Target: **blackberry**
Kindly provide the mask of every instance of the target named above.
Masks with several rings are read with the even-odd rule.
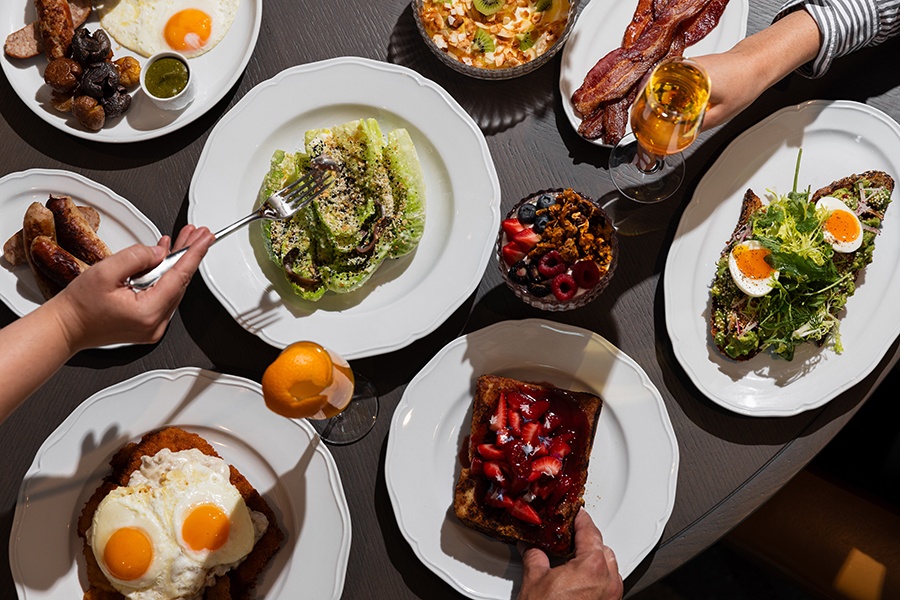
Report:
[[[509,269],[508,273],[509,279],[519,284],[526,285],[529,283],[528,269],[528,264],[523,260],[519,260]]]

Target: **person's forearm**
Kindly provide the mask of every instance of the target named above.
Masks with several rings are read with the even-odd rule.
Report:
[[[23,402],[58,370],[74,353],[68,344],[55,304],[51,301],[0,330],[0,420],[0,424]]]
[[[767,89],[801,66],[814,59],[819,52],[820,44],[820,32],[814,19],[804,10],[796,10],[768,27],[736,44],[731,51],[745,57],[747,68],[746,77],[752,77],[761,84],[761,89]]]

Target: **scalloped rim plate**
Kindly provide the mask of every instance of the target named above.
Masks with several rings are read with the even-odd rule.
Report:
[[[208,287],[239,324],[271,345],[282,348],[300,339],[314,339],[350,360],[396,350],[433,331],[477,288],[491,254],[499,224],[500,186],[484,136],[469,115],[441,87],[406,67],[355,57],[346,57],[292,67],[252,89],[217,125],[206,142],[190,186],[189,222],[206,224],[215,231],[251,213],[274,151],[302,149],[305,130],[368,117],[376,117],[384,132],[405,126],[414,141],[424,174],[427,195],[425,232],[416,250],[404,257],[385,261],[362,288],[347,294],[327,293],[319,302],[308,302],[294,294],[280,269],[267,256],[258,222],[220,242],[199,267]]]
[[[273,508],[286,535],[284,544],[263,573],[257,587],[259,598],[292,599],[301,588],[311,597],[338,599],[342,593],[351,542],[350,516],[337,467],[328,449],[307,422],[279,417],[265,407],[259,384],[245,379],[193,368],[147,372],[102,390],[84,401],[42,444],[21,484],[9,544],[10,567],[21,600],[65,600],[82,597],[85,572],[81,541],[75,532],[82,507],[107,473],[111,456],[127,442],[138,440],[144,433],[166,425],[175,425],[203,436],[228,463],[240,470]]]
[[[50,194],[69,195],[78,204],[89,205],[97,210],[101,217],[98,233],[113,252],[137,243],[155,246],[162,234],[153,223],[126,199],[105,186],[76,173],[62,170],[40,169],[31,169],[25,171],[13,173],[0,178],[0,221],[3,225],[0,236],[4,242],[22,228],[23,217],[29,205],[33,202],[44,204]],[[28,265],[13,267],[2,259],[3,274],[0,278],[0,298],[20,317],[31,312],[44,302]]]
[[[263,0],[241,0],[230,30],[216,47],[201,56],[189,60],[197,94],[191,104],[181,111],[167,111],[159,109],[139,88],[132,90],[132,103],[127,112],[97,132],[88,131],[79,125],[75,119],[52,108],[50,104],[51,90],[44,82],[43,74],[47,61],[43,54],[27,59],[14,59],[4,54],[0,63],[11,86],[26,106],[40,118],[55,128],[77,137],[93,141],[112,143],[128,143],[156,138],[186,126],[207,112],[231,89],[243,72],[255,48],[261,24]],[[35,12],[31,2],[24,0],[6,0],[0,4],[0,23],[4,24],[3,35],[7,35],[26,25],[26,18],[34,19]],[[110,36],[115,60],[129,55],[139,60],[143,68],[146,62],[145,58],[121,46]],[[84,24],[92,31],[100,27],[98,14],[95,9]]]
[[[625,29],[633,17],[636,2],[614,2],[610,0],[591,0],[581,13],[563,50],[559,85],[564,113],[573,130],[577,132],[581,120],[576,114],[570,99],[575,91],[581,86],[588,72],[600,59],[620,45]],[[730,0],[716,27],[702,40],[685,50],[685,56],[698,56],[703,54],[724,52],[746,36],[749,7],[749,0]],[[598,140],[586,140],[596,145],[610,147]],[[630,132],[630,125],[626,125],[626,133]]]
[[[883,170],[897,179],[900,174],[900,124],[873,107],[851,101],[811,101],[778,111],[737,137],[724,151],[701,180],[679,223],[666,263],[663,280],[666,321],[675,356],[700,391],[721,406],[743,415],[764,417],[789,416],[820,407],[870,374],[900,333],[900,319],[871,317],[891,314],[900,288],[900,206],[889,206],[875,247],[873,261],[857,280],[857,288],[839,319],[844,353],[808,344],[798,347],[791,362],[762,353],[747,361],[732,361],[716,351],[709,334],[710,287],[718,258],[738,221],[743,194],[749,187],[762,197],[768,188],[784,194],[792,189],[798,149],[803,149],[797,188],[815,190],[845,176],[869,170]]]
[[[477,377],[486,372],[526,380],[548,381],[559,387],[596,393],[604,399],[592,454],[584,497],[586,507],[603,533],[604,541],[615,551],[621,575],[626,578],[657,544],[674,507],[679,458],[677,441],[662,397],[640,366],[601,336],[572,326],[538,319],[500,322],[455,340],[442,349],[408,385],[392,419],[385,464],[386,482],[399,528],[420,560],[459,592],[473,599],[509,600],[521,580],[522,568],[519,555],[513,546],[491,539],[462,525],[453,515],[453,496],[458,473],[458,451],[470,429],[472,400]]]

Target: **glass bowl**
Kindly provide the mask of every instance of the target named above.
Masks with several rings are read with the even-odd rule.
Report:
[[[618,239],[614,224],[606,211],[590,198],[571,189],[554,189],[540,191],[530,195],[519,202],[508,212],[497,236],[496,250],[499,267],[504,281],[517,297],[531,306],[545,311],[564,311],[583,307],[597,298],[608,285],[616,268],[618,259]],[[573,195],[579,198],[579,202],[591,204],[591,214],[585,229],[593,235],[605,240],[602,251],[589,258],[580,249],[577,253],[582,261],[593,260],[599,271],[593,279],[597,281],[589,287],[576,286],[575,295],[569,299],[558,299],[553,290],[553,280],[556,275],[547,276],[538,272],[537,266],[543,256],[559,247],[550,237],[554,231],[560,233],[559,220],[551,218],[550,226],[537,235],[540,239],[532,250],[527,250],[513,242],[513,236],[506,230],[524,227],[524,237],[535,241],[533,225],[518,221],[519,208],[525,204],[537,205],[538,199],[547,195],[564,204]],[[561,272],[572,275],[574,260],[563,260],[564,266]],[[560,242],[572,237],[574,246],[580,246],[578,237],[570,235],[561,237]],[[567,257],[571,255],[571,250],[557,252]],[[550,212],[536,208],[538,214]],[[567,285],[571,286],[571,278]]]
[[[484,68],[466,64],[458,60],[450,53],[438,47],[428,34],[423,23],[421,13],[424,2],[430,2],[434,0],[412,0],[411,5],[416,25],[426,45],[438,58],[443,63],[456,71],[471,77],[486,80],[501,80],[515,78],[531,72],[548,62],[560,50],[572,31],[577,15],[577,10],[580,0],[569,0],[569,5],[565,28],[559,38],[541,54],[529,61],[516,66],[503,68]],[[564,0],[553,0],[557,2]]]

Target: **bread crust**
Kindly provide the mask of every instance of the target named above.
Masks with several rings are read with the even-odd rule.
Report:
[[[574,553],[574,519],[584,502],[583,497],[592,447],[603,402],[599,396],[585,392],[577,392],[491,375],[482,375],[477,382],[468,447],[455,490],[454,511],[458,519],[468,527],[505,542],[514,544],[520,542],[540,547],[551,555],[567,557]],[[542,394],[549,391],[571,403],[584,420],[583,439],[565,459],[565,474],[572,474],[572,486],[559,503],[554,505],[549,501],[541,509],[544,522],[541,526],[529,524],[510,515],[506,510],[485,504],[484,498],[489,482],[485,476],[473,474],[471,464],[477,456],[476,446],[479,441],[492,438],[488,433],[492,416],[501,394],[521,390],[531,393]]]
[[[83,543],[82,549],[87,565],[87,576],[89,587],[84,594],[84,600],[123,600],[123,596],[114,589],[103,574],[87,541],[86,534],[91,525],[94,513],[102,500],[116,487],[127,485],[132,473],[141,467],[141,456],[151,456],[166,448],[174,452],[195,448],[207,455],[221,458],[210,444],[200,436],[175,427],[168,427],[145,434],[139,442],[129,443],[115,453],[110,461],[111,471],[104,479],[84,506],[77,524],[77,532]],[[231,482],[237,489],[250,509],[264,514],[268,520],[269,526],[246,558],[236,568],[222,576],[216,578],[216,584],[205,589],[203,598],[207,600],[250,600],[258,578],[270,560],[279,549],[284,539],[284,534],[278,525],[275,513],[261,495],[233,465],[229,465]]]

